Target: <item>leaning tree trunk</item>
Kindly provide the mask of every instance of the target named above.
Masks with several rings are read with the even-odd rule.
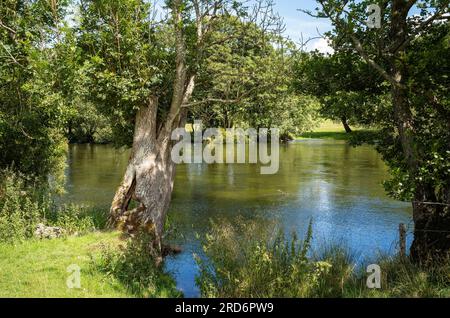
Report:
[[[157,98],[151,98],[149,104],[139,110],[136,116],[134,136],[132,150],[126,171],[121,184],[116,192],[110,211],[112,221],[118,228],[127,233],[134,234],[141,230],[151,233],[155,236],[155,246],[162,254],[162,238],[166,216],[171,198],[175,168],[170,156],[171,150],[170,131],[162,130],[158,132],[156,120],[157,106]],[[132,200],[136,202],[136,208],[128,209]]]
[[[348,121],[346,117],[345,116],[341,118],[341,121],[343,125],[346,132],[347,133],[352,133],[352,130],[348,123]]]

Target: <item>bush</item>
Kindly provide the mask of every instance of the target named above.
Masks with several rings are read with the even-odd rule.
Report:
[[[14,243],[32,238],[38,224],[41,223],[50,226],[62,227],[67,235],[80,235],[96,229],[101,229],[106,227],[106,214],[100,211],[74,205],[62,205],[58,206],[53,200],[51,192],[48,186],[37,181],[37,179],[9,170],[0,171],[0,242]]]
[[[85,208],[75,205],[65,205],[50,214],[47,219],[47,222],[54,226],[59,227],[63,229],[67,235],[82,235],[95,230],[96,228],[92,216],[87,213],[90,211]]]
[[[92,264],[95,269],[118,281],[124,285],[130,292],[139,297],[154,298],[181,297],[182,295],[176,288],[176,283],[170,275],[162,270],[161,264],[157,264],[157,257],[152,248],[153,236],[146,233],[141,233],[130,239],[129,238],[125,246],[121,246],[118,251],[117,247],[104,246],[101,255],[96,259],[92,258]]]
[[[274,230],[274,226],[262,228],[255,221],[247,224],[240,221],[236,227],[226,224],[217,225],[213,222],[211,232],[207,235],[203,245],[206,258],[196,257],[200,270],[197,282],[204,297],[227,297],[248,298],[309,297],[318,294],[317,290],[321,285],[321,279],[330,272],[332,267],[331,263],[324,261],[313,261],[308,257],[312,236],[312,225],[310,224],[306,238],[301,242],[294,233],[291,239],[287,241],[283,232]]]
[[[203,297],[246,298],[294,298],[312,297],[319,298],[392,297],[450,297],[450,260],[444,260],[439,266],[423,268],[399,257],[381,257],[376,263],[380,265],[382,272],[381,289],[370,289],[366,287],[367,277],[366,269],[363,265],[357,270],[353,257],[346,248],[331,245],[317,253],[311,251],[312,230],[310,225],[305,240],[299,241],[294,233],[289,239],[282,232],[274,230],[274,225],[260,225],[261,221],[247,223],[239,221],[233,226],[228,223],[212,223],[211,229],[202,242],[205,257],[195,256],[200,269],[197,282]]]
[[[8,170],[0,173],[0,242],[11,242],[24,240],[33,236],[34,229],[42,220],[49,208],[49,200],[41,193],[37,191],[32,178],[27,178],[21,174],[17,174]]]

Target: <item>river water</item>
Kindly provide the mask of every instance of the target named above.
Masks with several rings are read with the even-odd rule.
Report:
[[[260,166],[248,164],[220,165],[194,164],[177,166],[175,185],[170,211],[171,224],[180,234],[175,242],[183,247],[183,254],[169,258],[166,265],[176,278],[178,286],[188,298],[199,296],[194,282],[197,269],[192,253],[201,254],[201,247],[197,237],[207,231],[211,220],[218,217],[232,222],[238,217],[248,218],[261,217],[277,220],[288,232],[295,231],[302,237],[306,231],[309,221],[313,220],[314,242],[316,246],[332,243],[345,244],[361,262],[366,262],[382,253],[394,253],[396,249],[397,231],[399,223],[411,224],[411,204],[396,201],[387,197],[382,186],[382,181],[388,178],[387,170],[376,151],[371,146],[352,147],[341,141],[312,139],[300,141],[283,146],[280,151],[280,169],[277,175],[260,175]],[[72,145],[69,150],[67,178],[67,194],[65,200],[108,208],[126,167],[129,152],[102,145]]]

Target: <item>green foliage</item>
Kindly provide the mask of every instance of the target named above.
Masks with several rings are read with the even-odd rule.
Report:
[[[312,236],[312,226],[311,223],[304,241],[299,241],[294,234],[289,242],[283,233],[279,232],[275,235],[270,235],[270,230],[262,228],[255,223],[240,223],[235,227],[229,224],[212,224],[212,231],[207,235],[203,246],[207,259],[196,256],[200,271],[197,281],[203,297],[247,297],[258,298],[287,297],[309,297],[315,294],[323,276],[327,274],[333,266],[329,263],[324,261],[313,261],[308,258]]]
[[[32,237],[37,224],[40,223],[45,212],[49,207],[49,200],[35,189],[35,181],[22,175],[18,175],[8,171],[3,171],[0,176],[0,242],[7,242],[12,243],[25,240]]]
[[[272,34],[264,30],[254,23],[241,22],[238,17],[230,16],[224,16],[216,22],[216,29],[208,39],[208,45],[203,52],[203,59],[199,71],[198,87],[194,94],[193,99],[201,102],[190,110],[192,119],[202,119],[208,126],[228,128],[236,127],[243,128],[251,127],[280,128],[282,136],[290,136],[298,134],[311,128],[316,118],[317,111],[319,106],[316,100],[310,96],[297,94],[292,88],[293,76],[293,65],[294,45],[276,34]]]
[[[361,125],[368,126],[376,124],[378,119],[384,117],[391,103],[384,96],[386,88],[379,75],[375,72],[356,54],[345,48],[340,48],[332,55],[325,55],[317,52],[303,53],[297,54],[294,68],[296,74],[294,84],[297,91],[304,94],[310,94],[317,97],[321,104],[320,111],[321,117],[333,120],[346,121],[351,125]]]
[[[78,46],[82,52],[82,65],[79,70],[77,83],[80,95],[86,103],[93,103],[103,116],[107,117],[111,125],[113,142],[119,145],[130,145],[132,141],[135,113],[141,107],[147,105],[149,96],[159,96],[160,117],[166,112],[169,105],[167,100],[171,93],[172,88],[170,84],[173,77],[171,66],[174,65],[174,50],[167,48],[171,43],[172,36],[164,26],[156,26],[150,18],[152,7],[149,2],[138,0],[102,0],[100,1],[82,1],[80,8],[80,18]]]
[[[448,80],[450,27],[448,23],[438,17],[432,24],[425,21],[435,12],[448,13],[449,1],[420,0],[415,2],[414,7],[402,1],[379,3],[382,9],[382,19],[381,28],[369,29],[365,22],[367,18],[367,6],[372,2],[352,0],[345,2],[346,11],[342,1],[321,1],[315,13],[332,20],[334,29],[327,34],[336,52],[334,56],[326,58],[309,58],[314,64],[304,63],[300,70],[300,74],[306,74],[305,83],[312,82],[314,86],[321,85],[327,93],[331,87],[331,110],[337,110],[341,114],[348,111],[359,120],[376,126],[381,132],[375,136],[377,148],[392,172],[393,178],[385,183],[386,189],[396,199],[448,203],[450,183],[448,164],[450,147],[449,105]],[[348,103],[349,93],[360,92],[365,102]],[[321,74],[331,70],[324,83],[308,75]],[[436,215],[448,215],[448,209],[435,205]],[[419,10],[419,14],[411,15],[413,7]],[[405,25],[405,31],[399,31]]]
[[[382,121],[384,128],[379,138],[380,142],[377,148],[387,162],[391,170],[392,178],[385,184],[387,191],[396,198],[404,200],[411,200],[417,189],[430,189],[429,201],[438,202],[447,202],[450,176],[449,162],[450,158],[450,147],[448,141],[450,137],[450,128],[448,119],[450,115],[450,109],[448,89],[448,76],[445,70],[449,69],[448,60],[440,58],[450,54],[450,26],[446,24],[437,24],[415,42],[406,57],[409,66],[410,76],[408,83],[408,92],[410,105],[413,116],[414,136],[414,152],[416,156],[417,164],[415,171],[410,171],[401,147],[398,132],[393,126],[391,120]]]
[[[66,92],[64,88],[70,76],[64,66],[71,55],[66,54],[66,46],[60,46],[60,39],[64,37],[58,21],[64,16],[66,1],[60,1],[57,8],[51,8],[49,1],[2,1],[0,13],[4,27],[0,27],[0,150],[0,169],[13,166],[15,170],[34,175],[45,180],[51,173],[56,184],[61,185],[63,180],[64,158],[66,149],[63,129],[68,109],[65,102]]]
[[[288,237],[277,231],[271,226],[239,221],[236,225],[225,223],[213,223],[209,234],[204,238],[203,247],[206,257],[196,257],[200,272],[196,280],[203,297],[247,298],[284,297],[345,298],[398,297],[450,297],[450,260],[444,260],[433,267],[422,268],[406,259],[398,257],[382,257],[370,263],[380,264],[382,274],[381,289],[372,290],[367,288],[367,275],[365,266],[358,267],[355,263],[353,255],[343,246],[326,246],[315,251],[311,250],[312,231],[310,226],[304,241],[300,242],[295,235]]]
[[[106,226],[106,214],[90,208],[81,207],[76,205],[57,205],[54,201],[51,193],[46,186],[41,183],[38,179],[8,170],[0,172],[0,242],[17,243],[32,238],[38,224],[41,223],[50,226],[62,227],[66,235],[81,235],[99,229],[104,229]]]
[[[290,87],[291,81],[289,55],[293,45],[287,42],[282,45],[291,49],[274,49],[286,40],[275,37],[269,30],[263,30],[254,23],[242,21],[243,9],[239,3],[234,3],[233,8],[234,15],[227,13],[220,14],[211,21],[202,21],[208,25],[208,34],[200,45],[197,41],[196,23],[189,14],[193,5],[188,2],[183,7],[183,31],[185,38],[188,75],[197,75],[193,101],[196,106],[188,109],[192,118],[201,119],[211,127],[270,127],[281,126],[283,135],[294,134],[311,126],[317,104],[312,98],[294,95]],[[104,1],[84,1],[81,6],[81,17],[79,46],[83,52],[83,65],[80,71],[80,90],[85,99],[95,104],[102,113],[109,118],[113,129],[113,142],[122,145],[130,145],[132,140],[134,117],[137,109],[147,105],[149,96],[158,96],[158,120],[165,120],[172,99],[175,59],[174,27],[171,20],[164,23],[157,23],[148,18],[153,6],[143,1]]]
[[[97,259],[93,259],[93,267],[105,274],[109,277],[118,281],[125,286],[130,292],[139,297],[152,298],[181,297],[181,293],[177,291],[175,282],[171,276],[162,270],[162,266],[157,263],[155,253],[153,253],[152,246],[154,240],[151,235],[144,233],[140,233],[135,237],[128,239],[126,246],[117,252],[117,248],[111,248],[105,247],[100,255]]]
[[[111,125],[106,116],[100,113],[95,106],[87,101],[80,99],[71,110],[71,114],[68,120],[67,126],[67,136],[70,143],[96,143],[98,144],[113,143],[113,133],[111,127]]]
[[[53,225],[64,229],[66,235],[82,235],[94,231],[96,228],[93,220],[91,216],[85,212],[85,209],[76,205],[68,205],[61,208],[53,212],[47,216],[48,221]]]

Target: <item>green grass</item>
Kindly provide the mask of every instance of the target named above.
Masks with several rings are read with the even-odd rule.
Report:
[[[82,237],[70,237],[66,239],[48,240],[42,241],[30,240],[16,245],[0,244],[0,297],[40,298],[45,297],[65,298],[118,297],[134,297],[131,293],[127,291],[126,287],[94,269],[91,264],[91,255],[100,254],[103,245],[115,245],[119,243],[117,232],[105,233],[96,232]],[[81,289],[68,289],[66,281],[70,274],[66,268],[73,264],[77,264],[81,269]]]
[[[334,122],[330,120],[325,120],[327,121],[322,122],[320,126],[311,132],[307,132],[300,135],[297,139],[323,139],[344,140],[349,140],[352,134],[346,133],[344,128],[342,124]],[[362,127],[351,127],[355,133],[361,132],[372,131]]]
[[[204,297],[343,297],[347,298],[436,297],[450,297],[450,262],[443,262],[440,267],[423,269],[394,257],[384,257],[377,262],[382,268],[382,290],[370,290],[365,287],[366,274],[364,268],[356,269],[351,256],[344,248],[330,248],[311,258],[304,258],[309,245],[301,241],[284,242],[285,236],[270,239],[271,235],[245,225],[243,233],[232,227],[226,227],[222,225],[219,232],[212,232],[205,251],[213,263],[200,263],[201,272],[197,280]],[[0,243],[0,297],[12,298],[95,298],[108,297],[117,298],[140,297],[180,297],[169,274],[155,271],[136,242],[126,249],[117,232],[96,232],[80,237],[41,241],[31,240],[15,245]],[[68,276],[67,267],[76,263],[81,269],[81,289],[69,289],[66,284]],[[254,238],[256,232],[259,239]]]
[[[95,232],[84,236],[50,240],[27,240],[21,243],[14,245],[7,243],[0,244],[0,297],[5,298],[105,298],[156,297],[161,298],[182,296],[181,292],[177,291],[175,282],[170,274],[155,266],[150,255],[146,254],[135,241],[121,241],[119,232]],[[71,289],[67,287],[67,280],[71,274],[67,270],[73,263],[81,268],[81,289]]]
[[[367,282],[366,264],[356,265],[355,256],[344,246],[326,246],[315,250],[311,249],[312,233],[311,225],[303,242],[293,233],[286,242],[286,234],[276,230],[276,226],[255,221],[239,221],[234,224],[223,222],[211,224],[210,231],[203,240],[203,249],[207,258],[196,257],[200,270],[197,282],[203,297],[240,298],[387,298],[405,297],[410,298],[450,298],[450,258],[431,266],[419,266],[397,256],[382,257],[374,261],[381,268],[381,289],[368,289]]]

